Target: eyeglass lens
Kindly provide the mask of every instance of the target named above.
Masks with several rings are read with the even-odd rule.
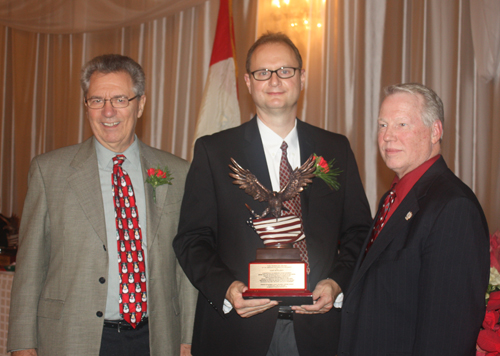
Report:
[[[276,73],[279,78],[283,79],[287,79],[293,77],[295,74],[296,68],[290,67],[283,67],[276,70],[269,70],[267,69],[259,70],[252,72],[253,77],[257,80],[266,80],[270,79],[273,73]]]
[[[93,97],[89,99],[86,100],[87,105],[91,108],[96,109],[103,108],[105,104],[106,101],[110,101],[112,107],[117,108],[123,108],[128,107],[130,101],[138,97],[136,96],[132,98],[122,97],[116,97],[108,99],[104,99],[99,97]]]

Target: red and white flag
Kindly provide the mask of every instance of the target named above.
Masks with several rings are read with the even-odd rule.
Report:
[[[203,95],[202,102],[196,126],[194,142],[197,138],[239,125],[241,123],[239,106],[238,102],[235,54],[234,35],[232,11],[232,0],[220,0],[220,5],[215,37],[212,52],[208,76]]]

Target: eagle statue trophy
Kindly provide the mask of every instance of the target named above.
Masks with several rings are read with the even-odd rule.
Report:
[[[302,166],[297,168],[292,172],[288,183],[278,192],[269,190],[259,182],[255,175],[248,170],[242,167],[232,158],[230,159],[232,164],[228,167],[235,173],[228,173],[234,179],[233,184],[238,184],[240,189],[244,189],[247,194],[251,195],[254,199],[260,202],[268,201],[268,205],[261,215],[257,215],[247,204],[247,208],[251,211],[255,218],[261,219],[268,215],[278,218],[281,216],[281,210],[286,209],[282,205],[283,202],[291,199],[301,192],[308,184],[312,182],[312,178],[315,177],[314,172],[316,168],[314,155],[311,155]]]

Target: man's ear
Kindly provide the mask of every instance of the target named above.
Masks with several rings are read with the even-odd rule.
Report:
[[[146,101],[146,96],[145,94],[141,96],[139,100],[138,111],[138,118],[140,118],[142,116],[144,109]]]
[[[251,91],[250,75],[247,73],[244,74],[244,79],[247,87],[250,94],[252,94]]]
[[[440,141],[441,139],[443,134],[443,130],[442,123],[440,120],[437,120],[433,122],[432,127],[431,140],[433,144],[434,144]]]

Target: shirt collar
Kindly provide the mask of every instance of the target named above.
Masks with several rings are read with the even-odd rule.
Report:
[[[397,183],[394,189],[396,193],[396,200],[402,201],[404,198],[422,176],[442,155],[438,154],[428,160],[412,171],[404,175],[401,179],[396,175],[394,179],[392,184]]]
[[[113,165],[113,161],[112,160],[116,155],[121,154],[125,155],[126,159],[123,165],[135,165],[140,164],[140,152],[137,137],[135,134],[133,143],[123,152],[118,153],[110,150],[105,147],[96,139],[94,141],[98,160],[98,164],[100,169],[112,169]]]
[[[296,120],[293,128],[290,132],[284,139],[267,126],[257,117],[257,122],[261,137],[264,148],[272,152],[276,152],[281,151],[280,147],[281,147],[283,141],[285,141],[290,149],[293,149],[294,147],[298,147],[299,141],[298,142],[297,125],[297,120]]]

